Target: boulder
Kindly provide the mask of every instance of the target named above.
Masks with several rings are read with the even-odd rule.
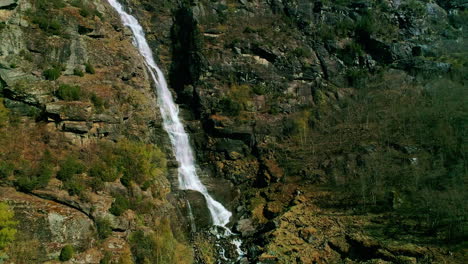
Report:
[[[236,230],[241,233],[242,236],[245,237],[251,236],[255,233],[256,229],[253,223],[252,219],[241,219],[243,220],[239,220],[236,226]]]
[[[46,112],[49,117],[55,120],[83,121],[91,119],[92,111],[92,107],[90,103],[80,102],[66,102],[60,101],[62,102],[53,102],[46,105]]]
[[[39,108],[19,101],[11,100],[7,98],[6,97],[3,101],[5,106],[15,113],[16,113],[23,116],[30,116],[35,117],[39,115],[41,111]]]
[[[196,191],[189,190],[182,191],[184,199],[186,200],[186,204],[187,214],[190,222],[192,216],[197,230],[202,229],[207,229],[212,225],[212,221],[210,212],[207,206],[206,199],[202,194]],[[190,217],[190,211],[192,215]]]
[[[89,132],[90,126],[85,122],[68,121],[64,121],[66,122],[63,122],[62,130],[65,131],[74,133],[79,134],[84,134]]]

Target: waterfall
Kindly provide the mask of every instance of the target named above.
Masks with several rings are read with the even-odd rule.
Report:
[[[190,222],[191,232],[194,233],[196,232],[196,226],[195,221],[192,210],[190,203],[187,199],[186,201],[188,212],[188,214]]]
[[[190,145],[188,136],[178,115],[178,108],[174,101],[164,76],[162,72],[155,62],[152,52],[148,44],[142,27],[134,16],[128,14],[117,0],[107,0],[110,4],[119,14],[124,25],[130,28],[133,34],[134,40],[134,44],[138,49],[145,61],[146,66],[155,84],[160,110],[163,120],[163,125],[170,138],[175,156],[178,163],[178,174],[179,188],[183,190],[194,190],[203,194],[206,200],[214,225],[224,227],[228,224],[232,213],[225,208],[222,204],[214,200],[200,180],[197,174],[195,166],[194,156]]]

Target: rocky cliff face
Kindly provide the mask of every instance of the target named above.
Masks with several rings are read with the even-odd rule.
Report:
[[[457,113],[464,111],[462,104],[443,108],[456,121],[439,124],[452,129],[437,134],[438,140],[424,135],[425,127],[411,118],[406,112],[427,113],[429,109],[405,107],[409,105],[428,105],[418,99],[440,86],[462,87],[460,98],[466,95],[466,5],[460,1],[304,1],[296,0],[204,1],[128,0],[123,2],[141,21],[157,59],[169,78],[195,149],[202,177],[211,193],[235,214],[234,229],[243,235],[250,263],[463,263],[463,252],[455,246],[442,246],[430,241],[446,232],[445,218],[431,222],[408,216],[399,211],[425,207],[410,200],[414,191],[380,180],[388,176],[402,182],[416,174],[411,164],[419,163],[418,171],[425,175],[437,168],[458,176],[455,167],[467,168],[461,143],[425,143],[430,142],[451,142],[460,132]],[[71,263],[98,263],[102,261],[153,261],[165,245],[159,238],[178,246],[162,258],[169,263],[190,262],[188,250],[183,246],[189,225],[179,220],[171,221],[174,231],[183,225],[183,232],[171,232],[162,216],[167,214],[182,220],[187,208],[181,197],[190,197],[199,229],[209,225],[203,199],[195,193],[177,193],[174,164],[153,93],[143,64],[131,42],[131,35],[105,1],[21,1],[0,1],[0,83],[3,106],[0,110],[1,149],[0,178],[2,186],[0,198],[12,206],[21,222],[19,240],[9,249],[14,263],[27,263],[28,258],[19,258],[29,235],[41,246],[38,252],[28,252],[29,259],[44,261],[55,259],[66,244],[72,244],[78,253]],[[210,263],[214,259],[205,240],[197,235],[192,238],[199,263]],[[454,213],[460,232],[466,236],[466,214]],[[428,186],[416,185],[417,193],[444,198],[444,193],[424,193]],[[411,231],[420,229],[437,234],[426,236]],[[463,204],[455,197],[449,202],[456,207]],[[38,230],[38,221],[45,224],[47,231]],[[453,188],[456,197],[467,193]],[[123,161],[133,157],[136,166]],[[387,190],[372,188],[368,186],[388,186]],[[444,155],[443,161],[427,158]],[[368,178],[376,170],[381,177]],[[436,231],[427,231],[426,224],[435,227]],[[425,210],[420,216],[435,217]],[[454,149],[450,153],[440,152],[445,148]],[[428,182],[441,180],[434,175]],[[445,163],[442,169],[433,164]],[[138,244],[136,239],[151,242]]]
[[[177,213],[166,199],[170,189],[165,153],[171,153],[167,137],[161,126],[161,119],[153,91],[142,61],[132,43],[131,35],[109,5],[103,1],[39,1],[4,1],[0,3],[0,83],[2,118],[1,123],[0,200],[7,203],[14,211],[19,224],[16,242],[6,249],[7,263],[42,263],[57,260],[65,245],[73,246],[75,253],[69,263],[132,263],[132,256],[142,261],[146,256],[136,252],[136,236],[144,229],[145,235],[138,240],[155,241],[155,233],[164,234],[165,242],[176,247],[156,256],[169,262],[180,253],[179,262],[190,261],[191,251],[185,248],[183,232],[173,233],[165,218],[175,219]],[[179,226],[176,220],[172,225],[176,231]]]
[[[399,118],[408,115],[394,110],[402,105],[417,104],[424,93],[443,83],[464,90],[466,78],[466,61],[460,58],[466,51],[466,31],[461,20],[467,15],[462,2],[423,1],[180,1],[177,5],[163,1],[127,1],[144,23],[157,51],[161,51],[161,63],[166,68],[189,128],[201,168],[209,175],[204,181],[214,182],[226,179],[234,184],[234,194],[217,193],[217,184],[210,185],[211,191],[232,208],[238,220],[235,226],[245,239],[252,262],[271,263],[410,263],[439,262],[446,257],[455,262],[460,261],[460,254],[453,260],[445,250],[429,252],[435,247],[419,244],[422,238],[413,233],[409,235],[413,244],[401,244],[404,238],[400,235],[368,231],[376,229],[408,228],[413,226],[405,216],[391,224],[381,218],[399,217],[403,207],[425,207],[411,200],[414,194],[392,184],[385,190],[370,190],[368,186],[384,183],[372,178],[369,185],[357,187],[372,192],[354,205],[354,198],[343,198],[341,194],[353,189],[357,180],[373,176],[367,171],[369,164],[391,164],[397,167],[406,165],[408,156],[430,155],[427,148],[411,139],[411,133],[376,120],[391,120],[391,110]],[[378,207],[384,214],[354,217],[362,203]],[[375,165],[373,169],[381,171],[380,175],[399,173],[408,177],[404,172]],[[395,163],[379,156],[391,152]],[[406,134],[405,140],[394,133]],[[445,227],[438,227],[441,236]],[[423,112],[418,108],[407,111]],[[396,181],[400,177],[388,176]],[[419,127],[416,120],[412,127]]]

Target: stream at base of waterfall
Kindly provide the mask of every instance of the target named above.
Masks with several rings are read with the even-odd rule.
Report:
[[[138,49],[142,57],[155,85],[161,114],[163,119],[163,126],[169,136],[178,165],[178,174],[179,188],[183,190],[192,190],[200,192],[205,197],[214,225],[210,232],[220,240],[229,240],[232,245],[236,247],[236,251],[238,255],[236,259],[240,259],[244,254],[241,248],[241,240],[232,233],[226,226],[229,222],[232,213],[210,195],[198,176],[196,170],[194,156],[190,145],[189,138],[179,117],[179,110],[173,99],[172,95],[169,89],[163,73],[154,60],[153,54],[147,42],[143,28],[135,17],[127,13],[122,5],[116,0],[108,0],[109,4],[115,9],[120,16],[124,26],[130,28],[133,34],[133,43]],[[224,253],[224,248],[218,242],[215,246],[219,249],[219,258],[218,263],[233,263],[235,260],[229,260]]]

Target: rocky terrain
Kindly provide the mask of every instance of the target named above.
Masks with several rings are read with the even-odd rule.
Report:
[[[467,97],[467,4],[462,1],[382,0],[369,1],[233,0],[214,1],[127,0],[122,2],[141,22],[157,59],[167,76],[178,102],[195,150],[201,177],[211,193],[235,214],[231,225],[242,237],[246,255],[242,261],[246,263],[465,263],[467,258],[466,151]],[[0,250],[0,263],[162,263],[216,263],[217,254],[208,229],[210,222],[203,198],[199,193],[177,191],[176,166],[143,61],[132,44],[131,34],[106,1],[24,0],[3,0],[0,4],[0,197],[13,211],[17,222],[15,239]],[[185,199],[193,206],[197,232],[191,234]],[[72,246],[74,254],[66,259],[66,246]]]

